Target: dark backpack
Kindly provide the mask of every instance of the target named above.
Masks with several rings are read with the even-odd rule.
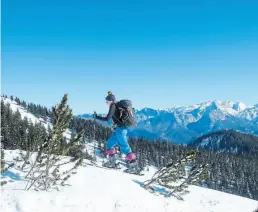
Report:
[[[115,104],[117,108],[119,111],[119,117],[115,117],[117,118],[121,125],[128,127],[133,127],[137,125],[135,110],[132,106],[132,102],[129,100],[121,100],[115,103]]]

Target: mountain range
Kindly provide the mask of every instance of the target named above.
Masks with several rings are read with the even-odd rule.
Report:
[[[257,154],[258,150],[258,136],[256,136],[231,130],[220,130],[222,131],[218,131],[214,132],[201,136],[187,146],[191,147],[202,148],[216,152],[230,152],[236,154],[247,154],[252,155]]]
[[[159,109],[145,108],[138,110],[136,108],[137,122],[138,124],[136,128],[130,130],[129,134],[130,136],[145,137],[149,139],[156,139],[161,138],[176,143],[188,143],[194,140],[198,137],[211,132],[228,129],[231,129],[250,134],[258,135],[258,104],[252,106],[248,106],[240,102],[226,101],[209,101],[189,106],[175,107],[171,108]],[[91,114],[85,114],[76,116],[87,119],[91,117]]]

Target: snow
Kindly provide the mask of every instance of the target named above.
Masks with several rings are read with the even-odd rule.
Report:
[[[13,112],[16,112],[18,110],[21,115],[22,120],[23,119],[26,117],[30,122],[34,124],[39,123],[41,123],[47,130],[49,125],[51,129],[52,128],[52,124],[50,122],[46,121],[45,121],[41,118],[37,118],[37,117],[30,113],[23,107],[17,104],[17,102],[8,98],[2,97],[1,95],[1,98],[4,102],[4,104],[10,104],[10,107]],[[63,135],[69,140],[71,139],[71,132],[68,128],[64,133]]]
[[[169,115],[173,114],[176,117],[178,117],[178,123],[183,123],[186,127],[190,123],[196,122],[209,113],[211,117],[215,120],[225,120],[229,116],[246,118],[250,120],[255,118],[257,116],[255,110],[258,107],[256,106],[247,107],[244,103],[231,101],[224,101],[216,100],[214,101],[210,101],[204,102],[190,106],[186,106],[167,108],[163,108],[156,110],[149,108],[145,108],[141,110],[137,111],[137,115],[138,121],[144,121],[150,119],[154,119],[160,115]]]
[[[244,103],[238,102],[234,104],[233,107],[235,110],[239,112],[243,111],[248,108],[248,105],[247,107]]]
[[[31,190],[27,191],[23,190],[26,183],[23,179],[24,173],[12,167],[6,175],[2,176],[2,180],[8,180],[7,184],[1,187],[1,196],[0,211],[9,212],[65,212],[71,211],[82,212],[88,211],[93,212],[125,212],[129,211],[136,212],[189,212],[223,212],[227,211],[238,212],[253,212],[258,205],[258,201],[205,188],[194,186],[190,186],[190,193],[184,196],[185,201],[180,201],[172,197],[168,199],[162,195],[150,193],[139,185],[151,177],[155,170],[152,166],[149,171],[145,171],[145,176],[137,176],[124,173],[120,170],[109,170],[87,165],[91,162],[84,159],[84,166],[79,167],[76,174],[71,177],[67,182],[72,186],[60,187],[60,191],[53,190],[48,192]],[[17,156],[19,151],[15,150],[10,151],[5,151],[5,160],[10,163]],[[94,144],[92,143],[87,145],[87,148],[92,150]],[[167,191],[163,189],[159,189],[160,193]],[[102,160],[98,158],[98,164]]]
[[[256,105],[255,105],[251,107],[248,108],[240,113],[239,116],[240,117],[244,118],[251,121],[251,120],[255,120],[258,116],[258,104]]]
[[[18,110],[21,115],[21,118],[24,119],[25,117],[34,124],[36,123],[40,123],[45,124],[43,125],[47,128],[48,124],[43,122],[45,121],[43,119],[39,119],[35,116],[32,114],[28,112],[21,106],[17,104],[17,102],[8,98],[1,97],[1,98],[4,102],[4,104],[8,104],[9,103],[11,108],[13,112],[16,112]]]
[[[222,149],[218,148],[220,147],[220,144],[223,138],[223,136],[212,136],[214,137],[209,137],[202,139],[202,141],[198,144],[198,148],[200,147],[204,148],[209,145],[213,148],[216,144],[216,148],[221,150],[218,151],[221,152],[226,152],[226,149]],[[232,151],[236,151],[233,147],[232,150]]]
[[[27,173],[14,168],[11,168],[0,176],[0,181],[7,181],[7,185],[1,186],[1,196],[0,211],[7,212],[66,212],[70,211],[83,212],[125,212],[129,211],[136,212],[166,212],[222,212],[226,211],[239,212],[253,212],[258,206],[258,201],[201,187],[194,186],[190,186],[190,193],[184,196],[185,201],[180,201],[174,198],[166,198],[161,194],[166,192],[166,188],[157,189],[157,194],[152,194],[140,186],[143,182],[151,177],[156,170],[154,167],[149,167],[149,171],[144,171],[145,176],[139,176],[126,174],[121,171],[103,169],[89,165],[90,161],[84,159],[83,166],[79,167],[76,174],[72,175],[68,182],[72,186],[60,187],[60,191],[53,190],[45,192],[44,191],[24,190],[26,183],[23,176]],[[29,113],[15,102],[2,97],[5,103],[9,103],[14,113],[17,109],[21,114],[22,118],[26,117],[33,123],[42,122],[46,128],[49,123],[45,123],[40,119]],[[19,150],[5,150],[5,160],[9,165],[19,154]],[[89,153],[93,154],[95,143],[87,143],[86,148]],[[101,164],[101,159],[97,153],[98,164]],[[65,135],[69,138],[71,132],[68,130]],[[188,107],[187,112],[191,109]],[[196,104],[193,108],[197,108]]]
[[[209,137],[202,140],[202,141],[198,146],[198,147],[202,147],[202,148],[206,146],[210,143],[210,138]]]

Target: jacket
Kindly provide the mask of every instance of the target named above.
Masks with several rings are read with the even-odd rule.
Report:
[[[120,117],[120,113],[116,105],[114,104],[116,103],[112,103],[109,108],[109,111],[106,117],[96,116],[96,119],[103,121],[110,121],[108,120],[112,119],[114,125],[118,127],[122,127],[123,126],[119,118]]]

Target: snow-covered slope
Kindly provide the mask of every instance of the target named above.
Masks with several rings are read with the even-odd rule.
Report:
[[[241,114],[240,112],[239,117],[249,120],[252,120],[250,121],[257,119],[258,115],[258,104],[257,104],[253,106],[248,108],[245,110],[241,111]]]
[[[137,111],[138,127],[131,132],[130,135],[138,136],[142,136],[150,138],[156,138],[160,137],[171,140],[177,143],[188,142],[204,134],[215,131],[225,129],[233,129],[248,133],[257,134],[258,136],[258,105],[256,105],[249,107],[240,102],[226,101],[210,101],[190,106],[169,108],[156,110],[149,108],[145,108]],[[84,115],[86,117],[90,116]]]
[[[4,104],[10,104],[10,107],[13,112],[19,111],[20,115],[21,113],[21,117],[23,120],[26,116],[28,120],[29,121],[34,124],[37,123],[41,123],[47,130],[49,125],[50,128],[52,128],[52,124],[48,121],[44,121],[44,119],[42,118],[38,118],[29,112],[23,107],[17,104],[17,102],[8,98],[2,97],[1,95],[1,100],[3,100]],[[71,137],[71,132],[70,130],[66,130],[66,133],[65,131],[64,136],[68,139],[72,138]]]
[[[26,116],[28,120],[34,124],[36,123],[40,123],[44,124],[44,125],[47,129],[48,123],[43,120],[42,118],[38,118],[32,114],[28,112],[27,111],[26,109],[21,106],[17,104],[17,102],[8,98],[5,98],[1,96],[1,100],[5,101],[4,102],[4,104],[10,104],[10,107],[13,112],[16,112],[18,110],[21,115],[21,116],[23,120]]]
[[[258,137],[256,136],[232,130],[223,130],[221,131],[213,132],[200,137],[196,140],[193,143],[194,146],[198,148],[200,147],[203,148],[217,152],[231,152],[241,154],[247,153],[254,150],[254,149],[258,148]]]
[[[110,170],[99,168],[92,166],[86,165],[77,169],[77,174],[73,175],[67,182],[72,186],[61,187],[59,192],[55,190],[47,192],[41,192],[32,190],[28,191],[23,190],[26,183],[23,178],[24,173],[12,168],[9,172],[2,176],[2,180],[8,180],[7,184],[1,187],[1,196],[0,211],[7,212],[68,212],[72,211],[81,212],[148,212],[191,212],[223,212],[227,211],[238,212],[252,212],[258,207],[258,201],[253,200],[209,189],[194,186],[190,186],[190,193],[184,196],[185,201],[180,201],[172,197],[167,199],[162,195],[155,195],[142,188],[140,185],[144,180],[149,179],[155,170],[152,168],[150,172],[145,171],[146,176],[139,176],[126,174],[119,170]],[[10,162],[18,155],[18,151],[5,151],[5,159]],[[90,163],[85,159],[84,164]],[[161,188],[160,192],[164,192]]]

